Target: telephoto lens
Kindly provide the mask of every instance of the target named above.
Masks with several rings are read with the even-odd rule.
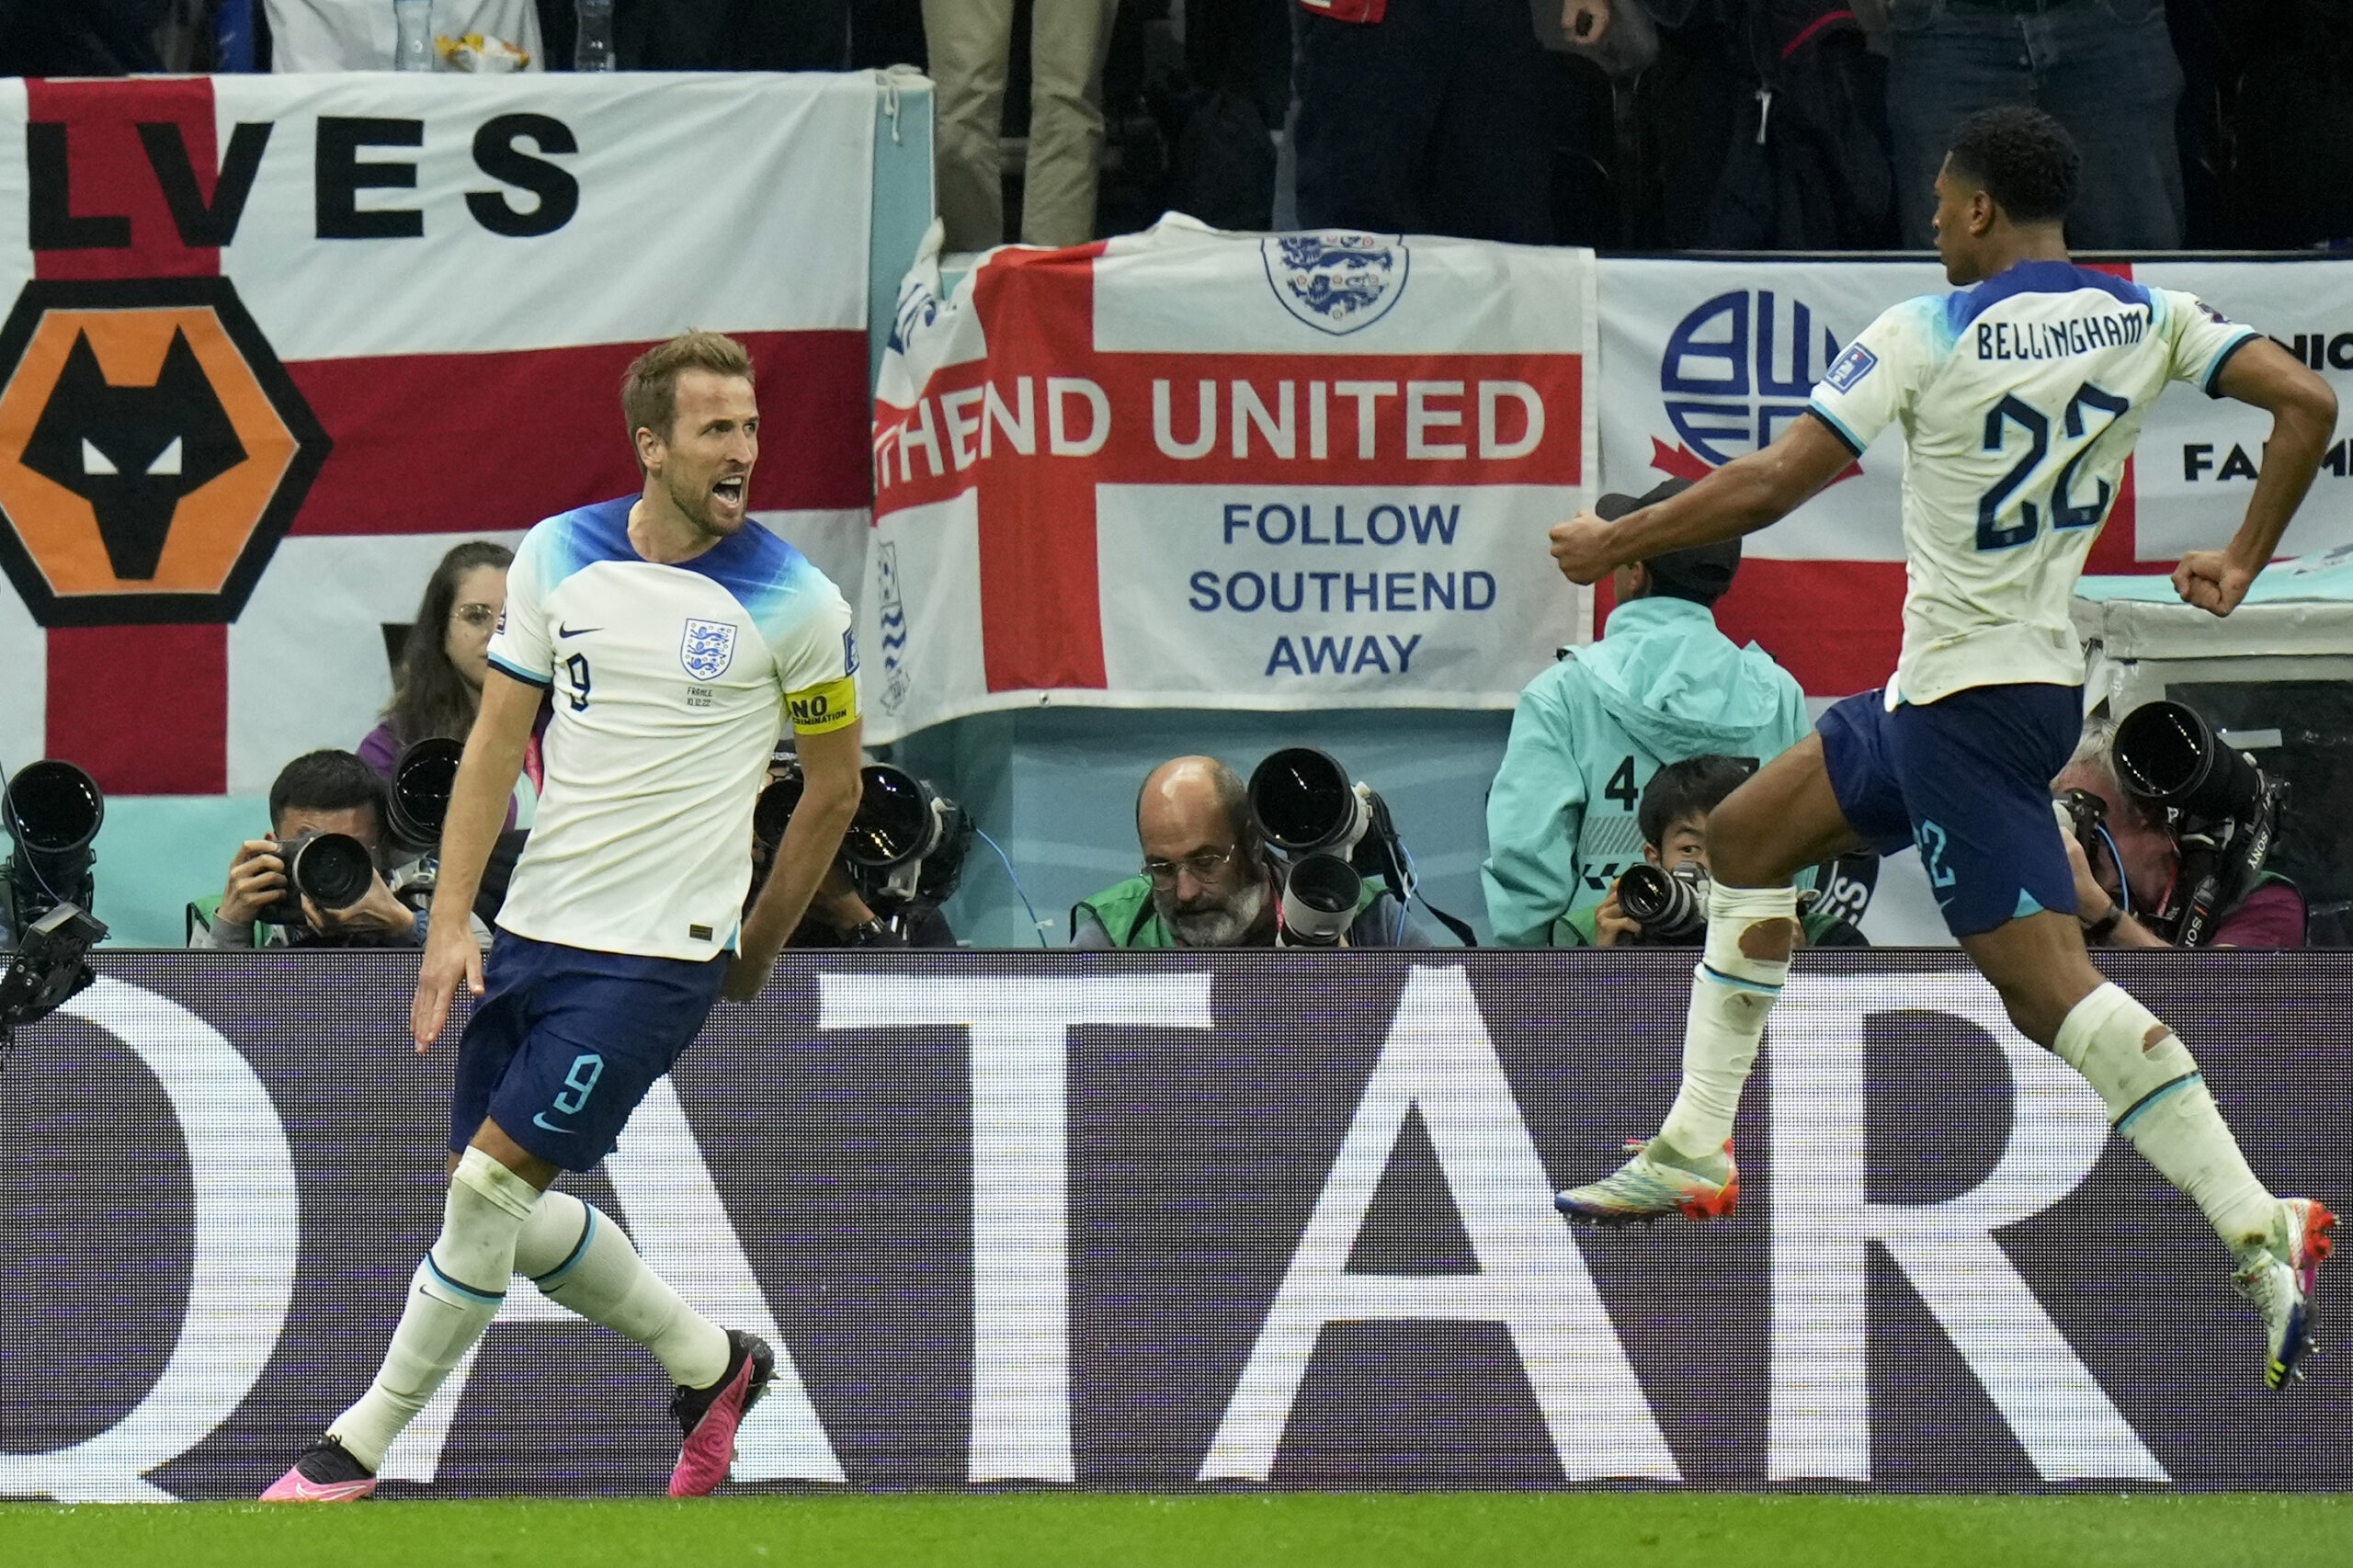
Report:
[[[1325,849],[1347,851],[1363,834],[1366,824],[1364,804],[1344,768],[1334,757],[1315,748],[1291,747],[1271,753],[1253,772],[1247,788],[1252,811],[1268,844],[1289,854],[1300,855]]]
[[[8,891],[18,924],[28,927],[60,901],[87,906],[92,901],[89,871],[95,857],[91,846],[104,821],[104,795],[89,774],[72,763],[47,758],[25,766],[0,790],[0,827],[14,843],[16,853],[8,861]]]
[[[2112,745],[2112,760],[2120,783],[2128,792],[2147,802],[2178,811],[2183,816],[2211,823],[2251,817],[2261,806],[2265,782],[2255,764],[2233,746],[2220,740],[2199,714],[2182,704],[2162,699],[2137,708],[2119,724]]]
[[[285,867],[289,887],[278,902],[262,912],[259,918],[266,923],[292,927],[306,926],[309,918],[301,904],[304,897],[323,911],[338,912],[355,906],[368,895],[376,873],[372,857],[364,843],[345,834],[305,832],[278,846],[277,853]]]
[[[1347,860],[1336,855],[1319,853],[1303,856],[1291,867],[1281,902],[1282,946],[1336,948],[1355,919],[1362,890],[1362,878]]]
[[[766,786],[756,802],[753,829],[756,845],[771,858],[781,841],[804,791],[804,779],[797,761],[785,763],[774,779]]]
[[[1618,888],[1620,909],[1642,926],[1645,940],[1663,943],[1688,940],[1704,930],[1707,915],[1707,874],[1697,861],[1685,861],[1670,873],[1647,863],[1636,864],[1621,876]]]
[[[843,839],[842,854],[852,864],[872,869],[888,869],[929,854],[939,844],[944,830],[934,809],[935,795],[927,785],[902,768],[887,764],[869,764],[861,769],[862,790],[859,805]]]
[[[404,847],[420,853],[436,848],[441,837],[463,748],[461,742],[444,737],[433,737],[415,743],[404,750],[394,767],[389,798],[389,823],[394,841]]]

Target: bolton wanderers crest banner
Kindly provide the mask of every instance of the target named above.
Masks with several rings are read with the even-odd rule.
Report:
[[[874,408],[875,525],[861,613],[868,736],[882,741],[960,714],[1040,703],[1251,708],[1509,707],[1521,686],[1588,623],[1590,594],[1560,577],[1547,553],[1546,530],[1590,498],[1596,268],[1590,252],[1348,232],[1267,235],[1220,233],[1175,216],[1142,233],[1067,250],[998,249],[950,291],[926,257],[904,285]]]
[[[1766,261],[1612,260],[1602,264],[1600,473],[1605,488],[1639,494],[1667,476],[1695,478],[1774,438],[1803,411],[1813,385],[1880,312],[1908,298],[1950,289],[1937,263],[1794,259]],[[1905,584],[1901,521],[1902,430],[1893,426],[1836,481],[1783,522],[1746,540],[1741,574],[1716,609],[1720,625],[1737,641],[1756,640],[1817,696],[1840,696],[1881,685],[1894,670]],[[2088,562],[2094,574],[2168,574],[2185,551],[2222,548],[2241,523],[2270,426],[2262,411],[2176,384],[2153,407]],[[2230,319],[2258,327],[2353,398],[2353,264],[2336,260],[2166,260],[2099,264],[2145,284],[2190,292]],[[2280,545],[2282,555],[2313,556],[2353,541],[2353,468],[2347,440],[2333,437],[2318,479]]]
[[[354,74],[0,84],[0,761],[69,757],[119,794],[261,793],[290,756],[359,742],[390,691],[388,648],[446,549],[469,537],[513,540],[536,519],[639,486],[617,399],[623,367],[646,346],[692,325],[726,331],[747,344],[757,368],[766,443],[751,498],[755,515],[787,536],[859,526],[866,506],[868,220],[877,81],[872,75],[459,75]],[[726,661],[730,644],[708,633],[682,650],[688,671]]]

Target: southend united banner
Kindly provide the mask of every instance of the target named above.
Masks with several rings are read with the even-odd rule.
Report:
[[[1552,568],[1545,531],[1589,497],[1594,265],[1589,252],[1347,232],[1271,235],[1221,233],[1173,216],[1147,233],[1064,251],[998,250],[949,293],[929,259],[904,285],[875,405],[873,474],[877,525],[862,611],[869,735],[884,740],[961,713],[1048,701],[1121,706],[1506,707],[1562,644],[1582,641],[1589,597]]]
[[[1600,472],[1606,488],[1639,494],[1667,476],[1695,478],[1768,442],[1804,410],[1813,384],[1880,311],[1909,297],[1949,290],[1940,264],[1793,259],[1756,261],[1612,260],[1602,263]],[[1893,426],[1856,464],[1790,518],[1747,540],[1742,574],[1716,611],[1728,634],[1757,641],[1817,696],[1839,696],[1880,685],[1893,673],[1905,583],[1901,521],[1902,429]],[[2222,548],[2241,522],[2270,426],[2268,414],[2177,384],[2153,408],[2089,561],[2092,574],[2167,574],[2186,551]],[[2191,292],[2225,315],[2257,327],[2334,382],[2341,398],[2353,403],[2353,263],[2328,261],[2160,261],[2098,264],[2143,282]],[[2319,479],[2279,547],[2282,555],[2313,555],[2353,541],[2353,448],[2339,437],[2329,447]]]
[[[778,1381],[740,1437],[737,1485],[1527,1487],[1635,1483],[1719,1487],[2345,1489],[2353,1484],[2353,1378],[2329,1358],[2284,1396],[2262,1388],[2260,1332],[2205,1223],[2107,1128],[2097,1096],[2007,1025],[1996,996],[1954,956],[1808,952],[1797,960],[1736,1127],[1744,1201],[1728,1222],[1573,1233],[1550,1193],[1609,1168],[1672,1099],[1689,959],[1665,952],[1427,956],[1323,954],[789,957],[758,1006],[723,1008],[595,1173],[571,1179],[699,1309],[777,1346]],[[252,1497],[369,1382],[440,1212],[449,1050],[418,1060],[405,1036],[415,963],[392,954],[110,954],[100,983],[19,1038],[0,1112],[0,1495],[91,1501]],[[498,1321],[392,1449],[386,1476],[455,1493],[658,1494],[676,1441],[655,1362],[515,1283]],[[2337,954],[2212,952],[2103,960],[2191,1042],[2256,1172],[2276,1188],[2345,1204],[2353,1176],[2353,968]],[[2320,1333],[2353,1313],[2342,1270],[2321,1271]]]
[[[872,76],[349,74],[0,84],[0,759],[63,756],[122,793],[260,793],[290,755],[358,741],[389,691],[385,629],[410,619],[434,562],[460,539],[512,539],[540,517],[635,489],[639,481],[617,407],[621,369],[642,347],[690,325],[729,331],[749,345],[758,369],[766,444],[751,503],[782,532],[855,524],[865,506],[867,212],[876,84]]]

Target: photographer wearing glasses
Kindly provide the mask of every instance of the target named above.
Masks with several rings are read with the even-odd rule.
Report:
[[[427,928],[426,915],[410,909],[391,893],[383,876],[386,853],[384,786],[376,772],[354,753],[323,749],[296,758],[283,768],[269,790],[269,835],[244,842],[232,858],[222,895],[192,902],[188,908],[188,947],[201,949],[245,949],[285,946],[422,947]]]
[[[1237,771],[1212,757],[1189,756],[1163,764],[1147,777],[1137,801],[1137,825],[1144,870],[1077,904],[1072,911],[1073,946],[1079,949],[1228,949],[1282,946],[1283,862],[1270,854],[1251,809],[1248,786]],[[1344,942],[1352,947],[1427,947],[1431,944],[1393,893],[1367,882]]]
[[[2121,725],[2097,719],[2086,724],[2075,756],[2052,786],[2068,821],[2064,838],[2086,943],[2095,946],[2154,949],[2185,946],[2297,949],[2306,945],[2307,901],[2292,882],[2263,869],[2278,814],[2277,788],[2241,753],[2216,738],[2189,710],[2167,701],[2138,708]],[[2178,779],[2214,798],[2175,807],[2162,798]]]

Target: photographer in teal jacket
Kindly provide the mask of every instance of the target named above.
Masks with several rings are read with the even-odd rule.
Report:
[[[1605,899],[1620,874],[1642,858],[1643,838],[1636,813],[1643,788],[1662,765],[1709,753],[1768,760],[1806,734],[1810,725],[1798,682],[1755,644],[1739,648],[1717,629],[1711,608],[1730,586],[1741,558],[1738,540],[1667,553],[1613,574],[1618,599],[1598,642],[1563,655],[1527,685],[1517,703],[1506,755],[1486,802],[1489,850],[1481,876],[1490,924],[1498,945],[1539,948],[1552,942],[1554,922]],[[1610,519],[1673,494],[1688,482],[1670,481],[1640,498],[1602,496],[1596,510]]]

